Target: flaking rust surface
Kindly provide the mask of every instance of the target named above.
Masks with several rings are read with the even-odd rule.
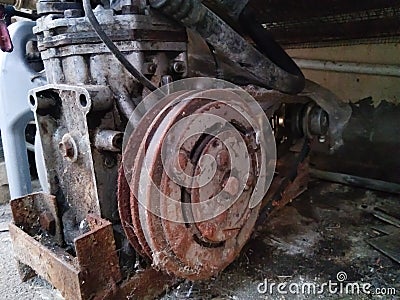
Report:
[[[400,295],[400,265],[394,262],[368,245],[366,240],[380,234],[371,228],[389,225],[372,216],[364,207],[373,205],[398,207],[398,200],[396,196],[335,184],[313,181],[306,192],[267,221],[255,238],[249,242],[238,259],[217,278],[199,283],[183,282],[166,293],[161,299],[277,299],[277,295],[270,297],[257,293],[257,285],[266,279],[271,282],[288,282],[292,283],[313,282],[321,283],[336,279],[336,274],[340,271],[346,272],[350,282],[367,282],[376,287],[395,287]],[[12,253],[11,244],[8,232],[0,231],[0,262],[3,267],[0,271],[0,291],[2,299],[62,299],[59,293],[43,281],[37,278],[24,283],[20,283]],[[9,206],[0,206],[0,230],[6,229],[11,217]],[[285,295],[285,299],[304,299],[299,295]],[[338,298],[325,294],[317,297],[322,298]]]

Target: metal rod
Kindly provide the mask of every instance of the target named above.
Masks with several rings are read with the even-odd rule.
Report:
[[[339,183],[361,187],[374,190],[392,193],[400,194],[400,184],[373,179],[360,177],[352,175],[331,172],[313,169],[310,169],[310,175],[315,178]]]
[[[96,134],[94,138],[94,145],[97,149],[102,150],[108,151],[117,152],[121,151],[122,147],[123,133],[121,132],[109,130],[101,130],[96,133]]]
[[[303,69],[316,70],[330,71],[344,73],[352,73],[361,74],[376,75],[394,77],[400,77],[400,65],[378,64],[357,63],[349,62],[332,61],[320,60],[315,60],[298,58],[294,58],[294,60],[299,67]]]

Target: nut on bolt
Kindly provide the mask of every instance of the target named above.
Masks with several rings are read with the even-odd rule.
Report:
[[[172,70],[176,73],[181,74],[186,72],[186,66],[184,62],[182,61],[177,61],[172,64]]]
[[[156,64],[152,62],[147,62],[143,64],[143,73],[146,73],[144,74],[150,75],[155,73],[157,69],[157,64]]]

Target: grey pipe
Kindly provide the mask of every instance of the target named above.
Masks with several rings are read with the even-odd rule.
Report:
[[[310,169],[310,175],[315,178],[328,181],[344,184],[361,187],[363,188],[392,193],[400,194],[400,185],[396,183],[388,182],[369,178],[365,178],[353,175],[331,172],[314,169]]]
[[[313,60],[309,59],[295,58],[294,60],[299,67],[303,69],[329,71],[344,73],[351,73],[362,74],[375,75],[395,77],[400,77],[400,65],[378,64],[357,63],[349,62],[332,61],[320,60]]]
[[[23,196],[32,192],[31,181],[25,136],[25,126],[35,118],[28,104],[27,96],[30,89],[46,84],[44,80],[37,79],[32,82],[31,78],[37,74],[27,63],[25,57],[25,50],[27,41],[34,38],[32,29],[36,22],[26,21],[21,21],[12,24],[8,27],[12,41],[16,45],[15,50],[11,53],[0,53],[0,127],[9,184],[11,197],[13,199]]]

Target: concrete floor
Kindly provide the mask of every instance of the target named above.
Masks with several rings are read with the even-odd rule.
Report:
[[[259,230],[255,239],[249,242],[241,257],[219,277],[206,283],[184,283],[165,295],[163,299],[321,299],[325,298],[354,299],[400,299],[400,265],[374,249],[365,241],[381,234],[372,228],[391,227],[371,215],[370,209],[376,205],[394,207],[400,212],[398,197],[392,195],[323,182],[314,182],[310,184],[309,190],[272,218]],[[397,296],[360,295],[334,294],[327,292],[320,295],[298,294],[281,294],[274,288],[273,294],[258,292],[257,287],[266,280],[270,284],[286,283],[287,287],[292,283],[301,286],[302,283],[315,283],[321,285],[331,280],[337,282],[338,272],[346,272],[347,282],[372,284],[370,291],[374,293],[376,288],[395,288]],[[260,286],[262,292],[265,286]]]
[[[309,190],[291,204],[283,209],[258,230],[256,238],[250,241],[239,258],[218,277],[208,281],[198,283],[184,282],[167,292],[161,299],[315,299],[329,298],[344,299],[400,299],[400,265],[374,249],[367,243],[368,239],[381,235],[376,228],[397,229],[372,216],[371,209],[376,206],[394,208],[399,212],[399,198],[392,195],[323,182],[315,181],[310,184]],[[2,267],[0,274],[0,299],[61,299],[60,294],[41,279],[36,278],[25,283],[20,283],[12,256],[10,239],[7,231],[7,224],[11,218],[9,206],[0,206],[0,263]],[[270,288],[272,282],[276,284],[280,283],[300,285],[306,283],[322,284],[330,280],[336,282],[338,272],[346,272],[347,280],[343,283],[371,284],[370,291],[375,292],[377,288],[394,288],[397,295],[360,295],[332,294],[326,291],[320,295],[298,294],[280,294],[275,288],[273,294],[259,292],[258,288],[262,290],[265,285],[259,285],[267,280]]]

